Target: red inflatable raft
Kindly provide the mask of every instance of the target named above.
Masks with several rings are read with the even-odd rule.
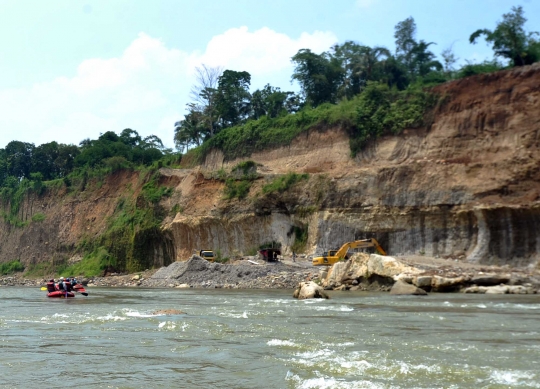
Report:
[[[66,290],[59,289],[58,285],[53,282],[49,281],[47,284],[47,296],[53,298],[68,298],[75,297],[75,292],[80,293],[87,296],[88,294],[82,284],[77,284],[73,286],[68,282],[64,282]]]

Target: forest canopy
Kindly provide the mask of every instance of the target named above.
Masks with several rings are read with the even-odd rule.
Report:
[[[525,28],[526,20],[522,6],[512,7],[510,13],[504,14],[493,30],[481,28],[471,34],[469,43],[474,44],[482,37],[493,47],[494,59],[480,63],[468,62],[456,69],[457,58],[451,47],[442,50],[439,60],[434,52],[437,43],[417,38],[417,24],[411,16],[394,27],[395,48],[393,52],[387,48],[379,46],[371,47],[352,41],[334,45],[327,51],[318,54],[308,49],[300,49],[291,59],[295,69],[290,79],[299,85],[300,93],[285,91],[268,84],[263,88],[250,93],[251,75],[245,71],[223,70],[219,68],[211,68],[204,65],[196,69],[197,77],[191,95],[193,102],[187,104],[187,112],[182,120],[175,123],[174,141],[178,150],[183,151],[200,146],[224,130],[253,123],[248,127],[258,127],[254,123],[266,118],[276,123],[283,117],[309,111],[326,104],[340,105],[359,97],[374,83],[385,86],[396,92],[421,89],[454,79],[500,70],[508,67],[527,65],[540,60],[540,43],[537,32],[528,32]],[[388,104],[396,104],[396,99],[388,100]],[[366,112],[359,112],[360,117],[366,117]],[[238,129],[230,131],[238,133]]]

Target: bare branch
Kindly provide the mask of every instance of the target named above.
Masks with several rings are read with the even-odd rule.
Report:
[[[192,87],[190,93],[190,97],[195,101],[203,105],[206,105],[206,99],[200,94],[206,89],[216,89],[218,85],[219,78],[223,72],[223,67],[209,67],[203,64],[195,68],[195,83]]]

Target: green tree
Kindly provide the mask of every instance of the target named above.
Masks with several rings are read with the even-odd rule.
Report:
[[[379,80],[376,80],[388,85],[390,87],[394,87],[400,90],[404,90],[408,86],[410,81],[408,73],[403,63],[399,61],[393,56],[384,61],[382,65],[383,69],[380,76]]]
[[[198,111],[195,104],[188,104],[189,112],[184,117],[184,119],[175,123],[175,131],[174,140],[176,148],[182,152],[185,148],[186,152],[191,146],[199,146],[205,137],[210,134],[205,124],[204,114],[200,111]]]
[[[5,181],[8,176],[8,169],[7,158],[6,153],[4,149],[0,149],[0,188],[3,186]]]
[[[302,91],[305,101],[313,106],[317,106],[326,102],[335,103],[337,99],[337,93],[338,89],[341,84],[345,74],[339,59],[329,53],[325,52],[321,54],[317,54],[308,49],[301,49],[292,58],[292,62],[296,65],[291,79],[298,82]]]
[[[162,141],[158,136],[154,135],[149,135],[144,138],[140,143],[140,147],[144,149],[151,149],[164,150],[166,149]]]
[[[280,88],[273,87],[267,84],[263,89],[257,90],[251,95],[251,113],[250,118],[255,119],[265,116],[272,118],[278,117],[282,114],[296,112],[299,108],[297,101],[297,96],[292,92],[284,92],[280,90]]]
[[[35,150],[35,147],[33,143],[29,143],[17,141],[12,141],[7,144],[5,150],[7,165],[8,175],[16,177],[20,179],[25,178],[29,178],[30,173],[32,170],[33,154]]]
[[[126,128],[120,133],[119,140],[123,143],[133,148],[138,146],[141,144],[142,140],[141,136],[138,133],[138,132],[129,128]]]
[[[385,71],[385,62],[391,57],[391,53],[384,47],[372,47],[360,45],[352,41],[348,41],[340,45],[334,45],[331,50],[334,57],[338,59],[344,72],[343,81],[339,88],[338,95],[350,98],[359,93],[364,88],[368,81],[381,80]]]
[[[527,20],[524,16],[524,12],[522,6],[512,7],[511,12],[504,14],[502,21],[498,23],[496,27],[493,31],[486,29],[477,29],[470,37],[470,43],[475,44],[477,40],[480,36],[484,36],[486,41],[492,45],[495,56],[504,58],[510,60],[514,66],[521,66],[534,63],[540,59],[540,48],[539,42],[533,38],[539,32],[525,32],[524,25]]]
[[[81,153],[80,149],[76,145],[70,144],[69,145],[63,144],[58,144],[58,155],[54,162],[56,171],[59,177],[64,177],[68,175],[73,169],[75,164],[74,162],[76,157]]]
[[[413,59],[413,74],[423,77],[429,73],[433,71],[439,71],[443,69],[443,67],[441,63],[434,58],[436,58],[435,54],[428,50],[429,46],[435,43],[432,42],[428,43],[422,40],[420,40],[415,46],[412,51]]]
[[[396,59],[403,64],[411,80],[413,80],[417,77],[424,77],[429,73],[443,68],[442,64],[435,59],[437,57],[428,49],[434,42],[425,42],[424,40],[416,41],[415,37],[416,33],[416,24],[413,18],[410,17],[396,24],[394,36],[396,47]]]
[[[240,72],[231,70],[225,70],[219,78],[216,99],[216,106],[222,128],[230,127],[239,124],[248,117],[250,109],[250,102],[251,96],[249,92],[249,88],[251,80],[251,75],[245,71]]]
[[[87,139],[81,142],[81,152],[74,159],[74,164],[79,167],[86,166],[93,167],[98,165],[115,166],[129,166],[126,164],[118,164],[117,162],[122,160],[118,158],[113,159],[114,164],[106,163],[110,158],[117,157],[121,157],[126,161],[134,163],[147,165],[162,157],[164,151],[167,151],[163,145],[162,141],[157,136],[153,135],[148,136],[141,140],[137,132],[130,129],[126,129],[119,135],[111,131],[101,134],[97,140],[91,140]]]
[[[416,24],[413,18],[410,17],[398,23],[395,27],[395,31],[394,35],[396,47],[396,57],[411,73],[413,68],[413,51],[417,43],[415,39],[416,31]]]
[[[43,144],[36,147],[33,154],[32,163],[32,171],[41,173],[44,180],[49,180],[57,178],[59,176],[55,162],[58,157],[59,147],[58,143],[53,141],[53,142]]]

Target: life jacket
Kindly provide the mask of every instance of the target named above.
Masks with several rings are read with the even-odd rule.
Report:
[[[54,292],[56,290],[55,285],[55,283],[53,282],[48,282],[46,286],[47,286],[47,290],[50,294],[50,292]]]
[[[73,288],[70,282],[68,281],[64,281],[64,289],[68,292],[72,291],[73,289]]]

